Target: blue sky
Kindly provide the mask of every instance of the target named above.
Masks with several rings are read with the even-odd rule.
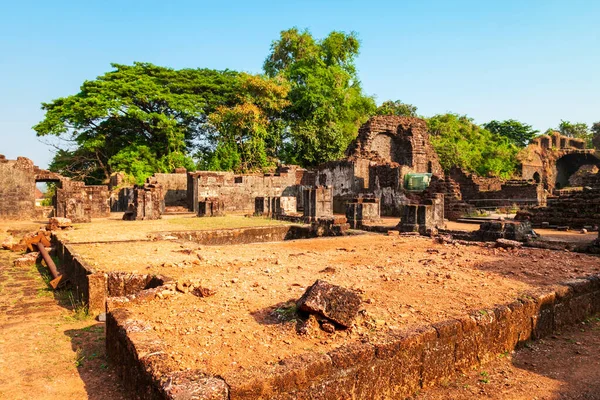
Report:
[[[200,67],[237,70],[258,73],[273,41],[281,31],[292,27],[307,28],[318,38],[333,30],[356,31],[361,39],[361,52],[357,64],[365,92],[376,97],[378,103],[388,99],[399,99],[416,105],[423,116],[452,112],[470,115],[477,123],[513,118],[528,123],[541,130],[557,126],[561,119],[590,124],[600,119],[600,1],[542,1],[352,1],[199,1],[30,1],[24,0],[0,5],[0,153],[12,158],[23,154],[44,168],[52,157],[51,148],[39,142],[31,127],[44,117],[39,105],[58,97],[76,94],[82,82],[110,70],[110,62],[128,63],[144,61],[175,68]]]

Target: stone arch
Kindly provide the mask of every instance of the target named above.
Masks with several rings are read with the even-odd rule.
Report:
[[[600,160],[595,155],[587,153],[569,153],[557,159],[556,164],[555,187],[558,188],[563,188],[569,186],[569,179],[582,165],[595,165],[600,167]]]
[[[536,171],[533,175],[533,179],[536,183],[540,183],[541,182],[541,178],[540,173]]]

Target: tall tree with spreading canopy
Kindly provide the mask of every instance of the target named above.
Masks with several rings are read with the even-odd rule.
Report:
[[[214,150],[206,150],[202,165],[205,169],[214,170],[232,170],[238,172],[264,171],[275,167],[278,161],[277,157],[278,149],[282,142],[280,124],[281,120],[280,115],[283,108],[290,104],[286,98],[289,90],[289,83],[280,77],[268,78],[256,75],[240,74],[241,82],[237,96],[238,103],[232,106],[219,106],[214,112],[209,115],[209,120],[214,128],[214,134],[211,138]]]
[[[91,81],[84,82],[79,93],[42,104],[45,115],[45,119],[33,127],[38,136],[55,136],[61,138],[63,144],[59,149],[51,165],[52,169],[65,175],[82,178],[88,183],[105,183],[113,171],[124,171],[133,176],[138,183],[154,172],[170,172],[176,167],[195,168],[189,154],[195,143],[207,140],[208,116],[220,106],[235,105],[239,74],[231,71],[218,71],[206,69],[190,69],[176,70],[145,63],[135,63],[131,65],[112,64],[113,70]]]
[[[516,120],[510,119],[509,120],[501,121],[494,120],[482,125],[484,128],[494,134],[505,137],[518,147],[524,147],[528,144],[530,140],[534,138],[539,131],[533,129],[530,125],[522,123]]]
[[[439,156],[442,167],[447,171],[456,166],[470,172],[474,172],[481,176],[494,176],[504,178],[510,178],[515,172],[517,164],[516,156],[518,151],[517,147],[505,137],[493,133],[475,124],[471,118],[455,114],[444,114],[432,117],[427,120],[431,143]]]
[[[374,99],[363,94],[355,64],[355,59],[359,51],[359,41],[355,33],[331,32],[325,39],[317,40],[306,30],[302,31],[294,28],[282,32],[279,39],[272,43],[271,51],[264,64],[264,70],[269,77],[281,76],[290,82],[291,87],[288,97],[290,103],[283,111],[284,125],[283,150],[280,154],[284,161],[305,166],[313,166],[323,162],[339,158],[357,133],[358,128],[375,110]]]
[[[405,103],[399,100],[393,101],[389,100],[382,103],[376,110],[375,115],[391,115],[400,116],[417,117],[417,107],[411,104]]]

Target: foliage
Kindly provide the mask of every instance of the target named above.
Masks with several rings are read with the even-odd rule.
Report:
[[[375,104],[373,99],[363,94],[355,66],[355,60],[359,50],[359,41],[355,33],[331,32],[325,39],[317,40],[306,30],[302,32],[295,28],[281,32],[279,40],[272,42],[271,51],[264,64],[264,69],[268,77],[283,76],[291,85],[288,97],[290,103],[282,112],[283,121],[281,134],[283,147],[279,153],[284,161],[305,166],[311,166],[341,157],[346,148],[356,135],[358,127],[375,111]]]
[[[206,155],[203,161],[205,169],[214,170],[232,170],[238,172],[246,172],[258,170],[266,170],[275,166],[277,162],[277,147],[282,141],[282,131],[279,126],[281,110],[290,104],[286,98],[289,90],[289,84],[279,77],[269,78],[256,75],[242,74],[240,78],[239,92],[237,96],[238,103],[232,106],[219,106],[208,118],[214,129],[214,134],[209,141],[214,145],[214,151],[204,150]]]
[[[393,101],[389,100],[384,102],[376,109],[375,114],[378,115],[389,115],[402,116],[417,117],[417,107],[411,104],[403,103],[399,100]]]
[[[46,191],[45,191],[43,200],[41,202],[41,206],[52,206],[53,204],[53,198],[56,193],[57,188],[57,184],[54,182],[48,182],[46,185]]]
[[[572,123],[568,121],[561,120],[559,125],[558,130],[562,135],[575,138],[584,139],[586,142],[587,147],[592,147],[592,137],[593,135],[591,131],[585,123]]]
[[[65,175],[85,179],[87,183],[104,183],[117,168],[135,176],[136,181],[142,181],[153,172],[170,172],[177,166],[192,166],[192,161],[188,154],[195,141],[202,141],[206,135],[207,116],[220,106],[232,104],[239,74],[231,71],[217,71],[205,69],[190,69],[176,70],[145,63],[135,63],[131,66],[112,64],[113,70],[92,81],[84,81],[79,93],[42,104],[42,109],[46,112],[44,120],[33,127],[39,136],[57,136],[67,145],[60,146],[49,169]]]
[[[533,139],[539,131],[533,129],[530,125],[522,123],[516,120],[511,119],[503,121],[499,121],[493,120],[483,125],[483,127],[492,133],[498,135],[508,138],[512,143],[519,147],[525,147],[531,139]]]
[[[447,171],[456,166],[470,172],[474,172],[481,176],[495,176],[509,179],[515,171],[517,164],[516,156],[518,148],[505,137],[493,133],[475,124],[471,118],[454,114],[435,115],[427,121],[432,145],[438,154],[442,167]]]

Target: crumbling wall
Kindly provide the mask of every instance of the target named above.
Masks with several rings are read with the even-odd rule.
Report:
[[[145,184],[141,186],[135,185],[133,192],[133,201],[128,210],[123,216],[123,220],[151,220],[160,219],[164,209],[164,203],[161,185],[151,178],[148,178]]]
[[[187,174],[184,168],[180,173],[157,173],[153,175],[153,179],[162,186],[162,190],[164,198],[165,207],[176,207],[178,206],[183,207],[187,206]]]
[[[73,222],[90,222],[92,218],[97,218],[108,217],[110,214],[108,187],[103,185],[87,186],[82,182],[66,180],[62,182],[62,187],[57,189],[56,196],[56,216],[60,217],[69,218]]]
[[[548,198],[546,207],[538,207],[517,213],[516,219],[521,220],[529,220],[535,228],[547,224],[550,226],[567,226],[571,228],[582,228],[586,226],[590,226],[597,225],[600,220],[600,189],[585,189],[577,191],[573,190],[556,197]]]
[[[403,215],[397,228],[402,232],[417,232],[423,235],[437,233],[437,230],[445,227],[444,216],[444,198],[443,194],[436,194],[431,198],[423,199],[420,203],[416,204],[415,203],[406,205],[403,210]]]
[[[430,143],[426,122],[419,118],[395,116],[374,116],[361,126],[357,137],[346,151],[347,156],[352,159],[362,158],[381,163],[387,163],[391,162],[408,167],[406,172],[431,173],[438,176],[444,176],[437,154]]]
[[[528,146],[519,153],[518,157],[522,165],[522,178],[526,180],[532,180],[543,183],[546,190],[551,193],[555,188],[559,189],[569,185],[569,179],[582,165],[593,165],[600,166],[600,160],[593,149],[587,149],[584,139],[571,138],[563,136],[558,132],[553,132],[549,135],[542,135],[533,139]]]
[[[32,161],[24,157],[18,157],[17,160],[7,160],[4,155],[0,155],[0,219],[29,219],[33,217],[35,212],[35,178],[34,165]]]
[[[237,212],[254,213],[255,197],[267,197],[288,196],[301,197],[302,186],[310,182],[314,182],[314,178],[311,173],[296,166],[280,167],[275,174],[251,174],[241,175],[228,172],[213,172],[203,171],[188,173],[188,203],[189,208],[197,213],[197,203],[204,198],[220,198],[224,203],[225,212]]]

